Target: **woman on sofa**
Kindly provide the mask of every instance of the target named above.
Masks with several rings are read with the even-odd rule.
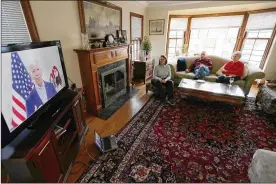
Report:
[[[167,95],[167,100],[170,104],[172,103],[171,101],[173,97],[173,82],[171,79],[171,69],[169,65],[167,65],[167,58],[163,55],[161,55],[159,59],[159,65],[157,65],[154,69],[153,75],[153,79],[151,81],[152,85],[156,88],[155,95],[160,97],[161,98],[166,98],[164,89],[163,88],[164,85],[166,87],[168,96]]]
[[[234,60],[227,62],[224,66],[224,67],[222,71],[222,75],[219,76],[217,80],[217,82],[224,83],[229,83],[230,78],[234,78],[234,81],[240,80],[243,75],[244,69],[244,64],[240,61],[239,60],[241,57],[241,52],[239,51],[233,53],[232,58]]]

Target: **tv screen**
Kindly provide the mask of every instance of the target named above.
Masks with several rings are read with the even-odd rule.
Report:
[[[59,92],[68,87],[63,59],[60,42],[58,41],[51,41],[49,42],[40,42],[25,44],[2,47],[2,65],[1,71],[2,77],[2,114],[5,123],[10,134],[12,134],[33,116],[42,108],[54,98]]]

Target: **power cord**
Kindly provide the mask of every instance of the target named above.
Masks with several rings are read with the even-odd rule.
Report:
[[[96,161],[94,157],[93,157],[89,154],[88,149],[86,145],[85,139],[83,139],[85,149],[87,153],[91,160],[92,159],[94,161]]]
[[[76,83],[75,83],[68,77],[67,77],[70,82],[72,83],[70,87],[71,87],[72,90],[75,90],[77,86],[76,87]]]
[[[74,84],[74,82],[68,77],[67,77],[72,84]]]
[[[87,167],[87,166],[84,162],[80,161],[76,161],[74,164],[74,165],[79,164],[79,163],[83,165],[82,167],[81,167],[76,171],[74,172],[70,171],[70,174],[75,174],[79,173],[79,172],[83,167],[84,166]]]
[[[79,173],[80,169],[81,171],[84,166],[87,168],[88,167],[87,164],[83,163],[85,162],[80,161],[76,161],[73,166],[77,164],[82,164],[82,168],[81,166],[77,171],[73,172],[70,172],[70,174],[75,174]],[[93,157],[89,154],[88,149],[86,145],[85,138],[83,139],[84,147],[84,148],[86,152],[90,158],[91,159],[93,159],[89,161],[89,164],[91,164],[96,161],[94,157]]]

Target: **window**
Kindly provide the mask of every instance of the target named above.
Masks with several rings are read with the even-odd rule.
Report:
[[[1,34],[2,40],[2,45],[5,45],[13,43],[20,43],[34,41],[39,41],[39,38],[34,20],[30,5],[28,0],[24,1],[2,1],[1,4],[1,22],[2,30]]]
[[[131,33],[130,33],[132,49],[132,60],[139,60],[140,50],[141,43],[143,36],[143,16],[138,14],[132,13],[131,11],[130,16],[130,21]]]
[[[258,10],[247,12],[226,13],[207,15],[182,15],[170,15],[169,20],[167,43],[167,48],[166,52],[169,60],[175,57],[183,55],[183,51],[189,51],[185,55],[192,56],[199,55],[201,51],[205,50],[209,54],[215,55],[230,59],[232,55],[233,51],[241,50],[243,54],[241,60],[255,64],[261,68],[264,66],[268,54],[276,34],[276,13],[275,8]]]
[[[260,62],[265,61],[266,57],[265,52],[266,54],[266,50],[269,50],[268,45],[269,41],[273,39],[272,36],[273,30],[275,26],[276,20],[276,12],[265,12],[267,13],[250,14],[247,23],[246,27],[245,38],[242,47],[242,60],[247,61],[258,66],[262,63]]]
[[[188,55],[192,56],[199,53],[204,50],[209,54],[214,54],[223,57],[227,58],[231,58],[232,53],[234,49],[236,43],[239,30],[242,24],[243,15],[238,15],[236,16],[228,16],[210,17],[196,18],[192,18],[191,23],[191,32],[189,46]]]
[[[185,32],[187,28],[188,18],[172,18],[170,22],[170,26],[168,38],[168,58],[171,58],[184,54],[184,38]]]

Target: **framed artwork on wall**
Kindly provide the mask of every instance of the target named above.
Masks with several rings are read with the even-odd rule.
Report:
[[[165,19],[157,19],[155,20],[149,20],[149,35],[164,35],[164,29],[165,23]]]
[[[104,39],[106,35],[107,35],[111,34],[115,36],[116,34],[116,30],[121,30],[122,28],[122,8],[107,2],[92,1],[86,0],[80,0],[79,2],[78,0],[78,5],[80,21],[81,31],[83,33],[87,33],[90,40]]]

